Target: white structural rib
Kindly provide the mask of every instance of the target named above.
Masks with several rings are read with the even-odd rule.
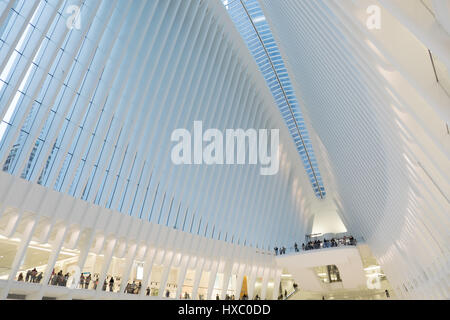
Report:
[[[183,283],[186,270],[198,267],[200,271],[195,277],[193,295],[198,289],[202,269],[211,275],[207,296],[212,297],[216,273],[224,274],[223,288],[233,274],[242,282],[244,275],[248,276],[249,292],[253,292],[256,279],[263,277],[262,291],[265,295],[268,282],[280,281],[280,273],[270,253],[274,247],[303,239],[312,216],[309,202],[314,196],[296,150],[262,75],[220,1],[184,0],[131,1],[127,0],[29,0],[1,2],[0,9],[0,147],[0,233],[9,238],[19,229],[21,242],[6,282],[0,282],[1,298],[16,289],[14,279],[31,241],[50,243],[51,249],[48,265],[54,265],[61,251],[83,242],[77,264],[82,269],[90,253],[104,256],[99,281],[103,284],[114,259],[125,259],[121,293],[134,262],[144,262],[143,288],[151,281],[152,265],[163,265],[160,297],[164,291],[171,268],[180,268],[179,284]],[[205,129],[280,129],[280,174],[262,177],[258,165],[176,166],[171,162],[171,133],[178,128],[192,129],[196,120],[202,121]],[[75,6],[80,9],[79,26],[67,27]],[[38,299],[46,294],[47,286],[43,286],[29,298]],[[46,284],[51,274],[48,268],[42,281]],[[103,295],[100,284],[94,295]],[[67,297],[77,297],[72,291]]]
[[[354,1],[260,0],[275,37],[297,86],[298,94],[304,105],[311,124],[324,146],[336,189],[332,191],[337,207],[351,233],[361,235],[368,243],[399,296],[406,298],[450,298],[450,285],[447,273],[450,261],[448,232],[450,225],[450,183],[449,160],[450,142],[448,131],[450,116],[450,99],[442,84],[437,83],[430,56],[430,51],[447,69],[441,76],[448,79],[448,55],[450,51],[450,36],[439,22],[444,14],[449,19],[449,12],[441,12],[437,21],[421,1]],[[381,29],[368,29],[367,23],[374,5],[380,10]]]

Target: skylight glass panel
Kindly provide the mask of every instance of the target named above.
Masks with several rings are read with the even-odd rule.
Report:
[[[258,66],[265,79],[293,139],[313,188],[315,195],[319,198],[325,198],[326,194],[325,190],[314,153],[301,111],[285,66],[264,14],[257,0],[223,0],[223,3],[235,25],[246,43]]]

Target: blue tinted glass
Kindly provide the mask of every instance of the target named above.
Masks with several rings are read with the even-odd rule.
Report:
[[[228,0],[224,2],[229,14],[246,43],[266,81],[269,88],[278,106],[282,116],[296,145],[316,196],[320,198],[324,198],[326,194],[321,175],[320,174],[309,135],[294,91],[286,68],[263,12],[257,0],[240,0],[230,1]]]

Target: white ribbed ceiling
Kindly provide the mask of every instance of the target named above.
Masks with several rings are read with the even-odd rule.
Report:
[[[367,240],[375,254],[398,291],[406,296],[424,297],[426,291],[430,289],[435,297],[448,297],[449,279],[440,271],[449,270],[449,176],[449,136],[445,126],[449,119],[450,99],[436,81],[427,48],[419,39],[427,39],[431,49],[445,64],[447,57],[444,48],[450,53],[450,36],[434,22],[427,30],[424,26],[413,28],[432,16],[419,1],[407,1],[409,5],[415,5],[421,19],[415,20],[401,1],[391,1],[277,0],[260,0],[263,9],[291,76],[298,96],[304,106],[304,111],[317,135],[313,138],[324,144],[319,158],[327,159],[328,174],[336,184],[336,190],[327,190],[334,195],[335,202],[350,232]],[[381,14],[381,30],[369,30],[366,26],[369,5],[377,5]],[[421,30],[420,35],[415,34],[415,30]]]

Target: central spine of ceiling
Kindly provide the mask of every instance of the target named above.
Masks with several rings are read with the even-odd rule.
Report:
[[[324,199],[326,194],[313,152],[312,147],[308,147],[304,136],[306,132],[306,125],[302,133],[296,114],[287,92],[279,74],[279,70],[286,72],[282,58],[276,66],[268,49],[263,38],[260,33],[252,15],[257,15],[260,22],[265,20],[264,15],[256,0],[251,2],[252,8],[247,7],[243,0],[236,0],[232,2],[224,1],[224,4],[237,28],[246,42],[267,82],[284,118],[302,159],[306,171],[313,186],[314,191],[317,197]],[[265,67],[266,63],[257,61],[260,59],[260,49],[256,54],[251,50],[254,40],[258,41],[273,74],[272,78],[268,78],[269,71]],[[273,49],[274,47],[277,53],[279,52],[272,35],[266,23],[265,36]],[[254,30],[254,35],[249,40],[246,35],[250,30]],[[277,89],[273,89],[274,84],[271,83],[273,76],[275,77]],[[242,9],[242,14],[236,16],[239,4]],[[288,115],[283,114],[285,105],[289,111]],[[282,96],[281,101],[276,97],[281,90]],[[291,87],[289,78],[286,75],[285,80]],[[297,115],[304,122],[298,109]],[[295,127],[291,127],[290,123],[294,123]],[[294,96],[293,88],[291,96]]]

